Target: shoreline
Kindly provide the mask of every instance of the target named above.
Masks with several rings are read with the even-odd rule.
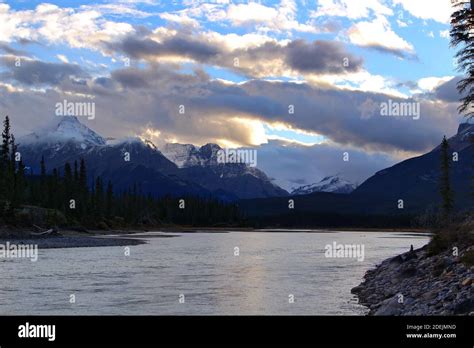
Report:
[[[350,291],[358,297],[360,303],[369,309],[368,316],[427,315],[474,315],[474,266],[468,267],[459,260],[466,251],[473,250],[473,246],[463,248],[459,250],[459,256],[453,256],[451,249],[436,255],[428,255],[428,244],[421,248],[407,252],[385,260],[374,268],[366,272],[363,282]]]
[[[126,238],[116,238],[94,237],[68,236],[50,236],[52,237],[39,238],[17,239],[0,239],[0,245],[9,242],[10,244],[21,245],[34,245],[41,249],[73,248],[103,247],[120,246],[132,246],[146,244],[146,241],[138,239]]]
[[[13,229],[0,227],[0,244],[4,244],[9,241],[11,244],[26,245],[37,245],[40,249],[63,248],[90,247],[125,246],[131,246],[144,244],[148,243],[143,238],[147,237],[152,238],[168,238],[177,236],[166,234],[175,233],[229,233],[233,232],[252,233],[284,233],[290,231],[294,233],[320,233],[357,232],[418,233],[427,233],[426,231],[417,229],[369,229],[365,230],[361,229],[297,229],[293,230],[287,229],[262,229],[240,228],[224,228],[220,227],[202,228],[179,226],[181,227],[166,227],[154,229],[138,230],[139,229],[121,230],[82,230],[82,231],[67,229],[61,230],[59,235],[39,236],[33,235],[31,229]],[[163,233],[149,236],[143,235],[150,232],[156,232]]]

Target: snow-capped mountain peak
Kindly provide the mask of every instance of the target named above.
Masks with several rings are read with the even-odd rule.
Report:
[[[184,168],[201,164],[199,158],[199,148],[191,144],[167,143],[161,151],[165,157],[166,157],[180,168]]]
[[[213,143],[209,143],[200,147],[189,144],[168,143],[161,148],[161,153],[178,167],[185,178],[196,182],[202,186],[209,189],[213,192],[229,192],[236,197],[243,198],[277,196],[286,196],[288,193],[273,183],[271,179],[262,171],[255,167],[243,162],[221,161],[219,151],[227,151],[218,145]]]
[[[223,150],[219,145],[211,143],[199,147],[189,144],[168,143],[164,147],[161,152],[171,161],[175,163],[180,168],[184,168],[196,166],[212,166],[218,164],[218,151]]]
[[[41,144],[58,144],[70,142],[76,142],[83,148],[91,146],[106,145],[106,140],[95,132],[83,124],[74,116],[65,116],[63,117],[57,117],[44,127],[30,134],[20,138],[20,144],[24,145],[28,145],[36,143]]]
[[[343,179],[337,175],[332,176],[328,176],[322,179],[320,182],[308,185],[304,185],[294,189],[291,194],[294,195],[303,195],[312,193],[317,192],[330,192],[335,193],[348,194],[355,190],[355,188],[358,186],[348,181]]]

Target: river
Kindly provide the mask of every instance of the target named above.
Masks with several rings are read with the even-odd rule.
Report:
[[[363,315],[367,310],[358,304],[350,289],[360,283],[366,271],[387,258],[409,250],[410,245],[419,248],[428,242],[428,235],[413,233],[294,231],[273,232],[185,233],[168,233],[152,232],[133,237],[147,239],[147,244],[128,247],[111,247],[48,249],[40,250],[37,263],[27,259],[1,259],[0,266],[2,279],[0,291],[0,315]],[[351,257],[337,258],[326,257],[325,246],[335,243],[364,246],[363,261]]]

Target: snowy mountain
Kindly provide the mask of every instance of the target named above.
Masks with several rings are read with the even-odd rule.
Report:
[[[179,196],[190,195],[208,197],[213,194],[197,184],[181,179],[178,174],[179,169],[170,161],[160,153],[152,143],[136,138],[128,138],[108,141],[81,123],[74,117],[63,117],[56,122],[52,122],[49,126],[19,139],[19,148],[24,162],[34,173],[38,174],[40,170],[40,159],[44,157],[47,169],[50,173],[55,167],[63,172],[64,163],[85,160],[89,179],[91,183],[94,178],[100,176],[106,181],[111,179],[117,192],[121,192],[138,184],[143,193],[149,193],[157,197],[166,195]]]
[[[296,188],[290,193],[293,195],[303,195],[312,193],[317,192],[330,192],[335,193],[348,194],[355,190],[355,188],[358,186],[343,179],[338,176],[329,176],[324,178],[319,182],[314,184],[306,185]]]
[[[219,145],[210,143],[200,147],[189,144],[166,144],[162,151],[167,158],[178,166],[186,179],[194,181],[212,192],[221,191],[229,192],[242,199],[260,197],[287,196],[287,192],[273,183],[271,179],[262,171],[245,163],[219,163],[218,158],[218,152],[223,150]]]
[[[54,119],[47,125],[43,128],[21,138],[20,141],[21,145],[37,144],[60,147],[60,146],[70,142],[74,142],[84,149],[88,147],[106,145],[106,140],[95,132],[81,123],[79,121],[76,116],[66,116],[64,117],[58,117]]]
[[[90,178],[100,176],[104,179],[113,181],[117,190],[125,190],[135,185],[140,185],[143,192],[156,196],[173,195],[215,196],[225,200],[236,200],[242,198],[255,198],[287,195],[287,192],[272,183],[270,179],[261,171],[242,163],[217,163],[217,152],[222,149],[214,143],[199,147],[192,145],[169,144],[165,148],[166,157],[151,141],[133,138],[107,140],[81,123],[76,117],[56,118],[47,126],[19,139],[19,147],[24,163],[35,173],[39,173],[40,160],[44,156],[47,169],[58,168],[61,173],[64,163],[85,160]]]
[[[221,148],[215,144],[208,144],[202,147],[197,147],[191,144],[167,143],[162,150],[162,152],[166,157],[180,168],[185,168],[195,166],[203,166],[217,164],[217,152]]]

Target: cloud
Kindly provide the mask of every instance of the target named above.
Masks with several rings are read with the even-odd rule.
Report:
[[[420,89],[424,91],[427,91],[431,92],[432,91],[441,85],[453,79],[455,77],[453,76],[445,76],[443,77],[428,77],[420,79],[417,84]]]
[[[441,100],[447,102],[459,102],[462,96],[461,96],[456,87],[457,83],[463,78],[458,76],[452,78],[448,80],[443,83],[439,82],[433,90],[432,88],[432,94],[436,99]]]
[[[55,56],[62,62],[66,64],[70,63],[69,62],[68,58],[65,55],[59,54]]]
[[[449,30],[441,30],[443,31],[439,31],[439,36],[442,38],[448,39],[450,38],[450,34]]]
[[[416,53],[412,44],[409,43],[394,32],[391,28],[389,21],[384,16],[379,16],[372,21],[359,22],[353,25],[347,32],[350,42],[357,45],[378,50],[382,52],[393,54],[400,57],[414,57]]]
[[[87,7],[81,9],[61,8],[52,4],[43,3],[38,5],[34,10],[12,10],[8,4],[0,4],[0,41],[9,42],[16,40],[41,41],[45,41],[51,44],[60,44],[64,43],[75,48],[86,48],[94,50],[100,50],[104,41],[111,41],[134,31],[133,27],[127,23],[110,21],[105,19],[103,15],[98,9],[94,9]]]
[[[16,49],[5,43],[0,42],[0,50],[10,55],[19,56],[28,56],[28,53],[25,51]]]
[[[276,19],[278,15],[278,11],[274,8],[265,6],[255,2],[251,2],[247,4],[232,4],[228,7],[227,14],[227,18],[236,26],[248,24],[262,23],[266,23],[272,21]]]
[[[451,0],[435,0],[437,1],[429,0],[393,0],[394,5],[400,4],[405,10],[415,17],[420,18],[426,20],[430,19],[442,23],[449,23],[450,15],[454,12],[451,4]]]
[[[131,3],[121,2],[113,4],[111,3],[104,4],[86,5],[80,5],[80,10],[87,11],[97,11],[104,15],[111,15],[117,17],[123,17],[146,18],[157,15],[155,13],[142,11],[137,9],[136,6],[137,3]]]
[[[287,62],[290,67],[301,72],[326,73],[342,73],[348,71],[359,71],[363,64],[363,59],[350,55],[340,43],[331,41],[316,41],[309,43],[302,40],[296,40],[291,42],[287,46]],[[347,68],[344,67],[344,59],[347,63]]]
[[[362,69],[363,59],[355,56],[348,52],[342,43],[335,41],[324,41],[320,40],[309,42],[301,39],[290,41],[280,42],[263,36],[251,35],[247,38],[238,36],[232,37],[222,36],[209,33],[193,36],[187,33],[163,30],[144,38],[135,36],[130,36],[120,41],[108,44],[108,48],[136,59],[144,59],[152,62],[163,61],[163,59],[180,60],[190,60],[200,63],[226,68],[250,77],[296,76],[307,73],[318,74],[346,74],[356,72]],[[226,39],[236,39],[232,46],[226,44]],[[258,41],[253,41],[254,37]]]
[[[340,172],[345,179],[355,183],[361,183],[367,178],[383,168],[386,168],[396,163],[399,159],[383,153],[367,153],[354,148],[346,147],[335,144],[321,144],[308,147],[295,144],[286,143],[279,141],[270,141],[269,143],[256,147],[258,159],[258,167],[261,169],[270,177],[276,178],[275,183],[287,190],[291,191],[293,188],[318,182],[328,175],[334,175]],[[350,160],[349,162],[342,161],[344,152],[348,152]]]
[[[351,19],[357,19],[368,18],[370,14],[381,15],[393,15],[393,10],[386,6],[380,0],[356,0],[358,1],[350,0],[319,0],[317,10],[312,12],[312,16],[316,17],[329,16],[343,17]]]
[[[178,56],[193,59],[200,62],[204,62],[217,55],[220,51],[219,47],[216,46],[199,39],[186,35],[178,34],[165,38],[160,42],[154,40],[150,38],[141,39],[133,36],[127,37],[122,41],[116,44],[109,45],[110,47],[118,50],[133,58],[149,58],[165,56]]]
[[[257,2],[251,1],[247,3],[231,4],[225,8],[225,16],[220,15],[218,19],[222,21],[229,21],[233,26],[240,27],[255,27],[258,31],[269,32],[290,32],[294,31],[298,32],[317,33],[325,32],[331,28],[324,25],[319,25],[310,21],[302,23],[297,20],[298,7],[295,0],[281,0],[277,6],[273,7],[267,6]]]
[[[455,114],[455,107],[421,99],[421,118],[417,121],[410,117],[381,117],[380,106],[382,102],[415,102],[378,93],[343,90],[335,88],[321,88],[302,83],[276,82],[253,80],[238,84],[231,84],[212,79],[202,71],[187,74],[171,70],[166,66],[157,65],[145,69],[131,68],[114,71],[109,78],[95,79],[86,83],[67,83],[68,91],[77,95],[94,95],[97,109],[97,120],[107,132],[122,133],[131,130],[141,133],[144,127],[160,131],[166,139],[177,139],[181,142],[224,142],[241,145],[257,145],[268,140],[248,126],[252,121],[271,125],[280,124],[290,128],[324,136],[327,140],[340,145],[356,147],[364,151],[411,154],[423,152],[437,144],[447,129],[456,128],[458,119],[445,116]],[[56,79],[41,77],[42,82],[57,83],[68,74],[52,74]],[[49,113],[36,108],[21,117],[34,117],[39,112]],[[24,103],[29,104],[30,94],[24,93]],[[367,111],[368,98],[375,107]],[[288,112],[290,104],[294,106],[294,115]],[[181,105],[186,109],[184,115],[178,111]],[[38,81],[25,80],[24,84]],[[58,94],[53,100],[64,97]],[[6,100],[11,100],[4,90]],[[49,96],[54,92],[50,91],[45,96]]]
[[[180,11],[177,13],[168,13],[170,12],[161,13],[160,16],[161,18],[166,20],[169,22],[177,24],[183,26],[185,26],[197,28],[200,26],[199,22],[195,19],[188,16],[185,11]]]
[[[441,136],[457,128],[455,80],[431,77],[412,82],[412,87],[422,92],[414,99],[404,98],[392,78],[365,71],[363,58],[352,53],[339,35],[334,41],[320,40],[316,33],[335,32],[334,19],[345,25],[349,22],[346,34],[350,43],[406,58],[415,56],[415,48],[391,28],[388,18],[394,15],[386,0],[321,0],[309,18],[302,10],[303,1],[283,0],[271,6],[267,2],[185,1],[177,12],[152,0],[124,0],[74,8],[45,4],[16,10],[0,2],[0,49],[1,53],[0,114],[11,114],[15,127],[29,131],[54,115],[54,106],[58,101],[95,98],[97,118],[88,124],[105,135],[114,137],[147,134],[159,143],[174,141],[199,144],[215,142],[225,146],[250,146],[259,148],[259,163],[286,188],[292,183],[309,184],[326,175],[349,171],[349,180],[357,181],[400,159],[429,150],[439,143]],[[391,99],[395,102],[421,102],[421,119],[380,117],[380,104]],[[43,48],[50,48],[48,61],[39,61],[18,50],[16,43],[32,41],[42,44],[39,56],[43,56]],[[298,134],[306,134],[323,139],[322,143],[312,146],[298,146]],[[279,140],[268,130],[277,127],[297,135],[289,142],[282,136]],[[118,70],[116,63],[127,57],[132,58],[132,67]],[[144,12],[137,4],[159,5],[157,10],[166,12]],[[343,150],[352,153],[350,168],[340,160]],[[169,27],[148,28],[154,24],[152,16],[160,17]],[[12,64],[13,55],[23,57],[19,70]],[[100,69],[91,65],[104,63],[111,58],[111,68]],[[70,64],[77,52],[85,66]],[[238,83],[230,81],[235,74],[239,74]],[[295,114],[289,114],[289,105],[294,106]],[[79,50],[65,50],[62,44]],[[306,33],[297,38],[294,33]],[[182,105],[186,113],[179,113]]]
[[[11,56],[4,56],[0,58],[0,64],[7,68],[7,71],[1,74],[2,79],[15,81],[25,85],[35,86],[42,85],[57,85],[64,81],[65,79],[75,77],[86,77],[88,76],[79,65],[71,64],[63,64],[43,62],[41,61],[24,58],[20,59],[20,66],[16,65],[17,61],[17,57]]]

